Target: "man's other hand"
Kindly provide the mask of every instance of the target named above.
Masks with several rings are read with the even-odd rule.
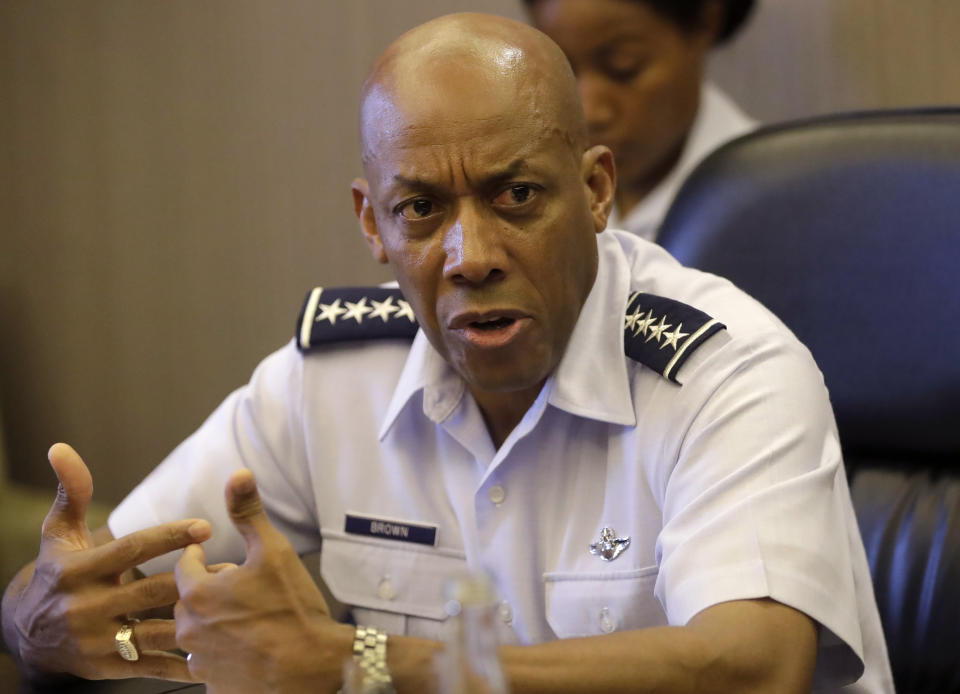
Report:
[[[247,469],[235,472],[226,485],[226,504],[229,515],[246,543],[246,561],[240,566],[206,567],[204,549],[198,545],[187,546],[175,570],[180,599],[175,607],[178,647],[190,653],[189,666],[194,678],[208,683],[208,692],[240,693],[269,691],[286,693],[335,691],[340,681],[343,662],[351,656],[353,628],[333,622],[321,593],[288,540],[269,522],[253,476]]]
[[[50,449],[48,458],[59,480],[58,494],[43,524],[40,549],[32,574],[15,607],[13,619],[20,659],[31,673],[68,673],[91,679],[111,679],[131,677],[149,677],[185,681],[192,681],[184,658],[164,652],[176,648],[174,622],[168,619],[147,619],[135,625],[133,640],[140,652],[140,659],[129,663],[116,651],[115,636],[128,618],[146,610],[172,605],[178,597],[172,572],[135,580],[132,570],[143,561],[209,538],[211,531],[208,521],[189,519],[156,526],[96,546],[86,523],[86,513],[93,489],[91,474],[79,455],[70,446],[60,443]]]

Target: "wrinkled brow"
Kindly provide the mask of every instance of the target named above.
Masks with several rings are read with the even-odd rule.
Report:
[[[486,175],[480,180],[473,180],[467,175],[467,179],[471,184],[482,188],[495,187],[499,184],[509,181],[530,168],[526,159],[519,158],[512,161],[507,165]],[[392,175],[393,188],[405,188],[424,191],[430,193],[438,193],[443,191],[445,187],[441,184],[421,177],[413,176],[407,176],[400,173]]]

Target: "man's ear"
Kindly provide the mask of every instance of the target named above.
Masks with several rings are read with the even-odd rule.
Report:
[[[360,223],[360,229],[366,243],[374,259],[378,262],[384,264],[389,262],[383,247],[369,195],[369,184],[365,179],[355,178],[351,185],[355,213]]]
[[[613,155],[609,147],[598,145],[588,149],[583,153],[582,162],[583,179],[595,227],[596,233],[600,233],[605,229],[608,217],[613,204],[616,181],[616,173]]]

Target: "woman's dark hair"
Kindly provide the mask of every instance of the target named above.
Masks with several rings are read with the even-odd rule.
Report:
[[[660,15],[678,26],[682,31],[693,31],[699,23],[706,0],[630,0],[647,5]],[[718,44],[726,42],[742,27],[754,6],[756,0],[722,0],[725,7],[724,23],[716,42]],[[540,0],[523,0],[528,7],[533,7]]]

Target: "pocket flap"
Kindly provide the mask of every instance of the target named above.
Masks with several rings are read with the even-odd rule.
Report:
[[[553,572],[544,574],[547,621],[558,638],[581,637],[667,624],[666,616],[653,591],[658,574],[657,565],[643,568],[619,571],[571,572]]]
[[[339,532],[322,530],[323,542],[321,552],[321,575],[335,597],[342,602],[352,606],[438,620],[446,619],[444,590],[448,581],[466,575],[465,555],[454,551],[359,537],[355,538]]]

